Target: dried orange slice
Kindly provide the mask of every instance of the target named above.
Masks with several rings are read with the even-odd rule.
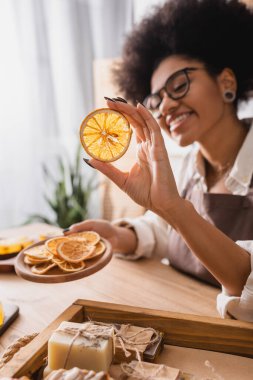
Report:
[[[49,271],[51,269],[56,266],[56,264],[52,262],[48,262],[50,263],[37,264],[33,266],[32,265],[31,271],[35,274],[40,274],[40,275],[45,273]]]
[[[122,157],[128,148],[130,143],[132,132],[129,122],[124,115],[119,112],[106,108],[98,109],[90,113],[83,121],[80,127],[80,137],[81,143],[86,152],[92,157],[98,160],[106,162],[112,162]]]
[[[100,240],[100,236],[97,232],[93,231],[82,231],[84,232],[74,233],[68,236],[71,237],[69,238],[79,241],[84,241],[88,244],[92,245],[96,245]]]
[[[72,263],[78,263],[82,261],[91,255],[92,255],[95,250],[95,247],[80,241],[68,239],[70,240],[65,242],[60,243],[57,247],[58,256],[64,260],[69,262]]]
[[[49,253],[45,245],[40,245],[42,246],[37,246],[29,248],[24,251],[24,254],[29,256],[30,258],[41,259],[48,259],[49,255]]]
[[[37,264],[44,263],[51,261],[50,257],[46,258],[38,258],[30,257],[29,255],[25,255],[24,259],[24,263],[29,265],[33,265]]]
[[[96,244],[95,249],[95,250],[92,255],[87,258],[86,260],[92,259],[103,254],[106,248],[105,244],[101,241],[100,241]]]
[[[45,246],[49,252],[53,254],[54,256],[58,256],[57,247],[57,245],[61,243],[69,240],[69,238],[67,237],[56,237],[58,238],[53,238],[48,240],[45,242]]]
[[[81,270],[85,267],[85,263],[83,261],[78,263],[70,263],[62,259],[56,258],[58,257],[53,257],[52,262],[53,262],[61,269],[66,272],[73,272]]]
[[[56,263],[57,265],[65,262],[66,261],[58,257],[54,256],[52,259],[52,262]]]
[[[58,260],[57,264],[59,268],[63,270],[65,272],[76,272],[81,270],[85,268],[85,263],[83,261],[76,263],[72,263],[65,261]]]

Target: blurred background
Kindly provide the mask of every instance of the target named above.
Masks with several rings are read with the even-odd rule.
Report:
[[[110,78],[110,68],[114,60],[119,59],[124,38],[134,25],[151,10],[154,5],[163,3],[165,0],[0,0],[0,128],[1,132],[0,145],[0,229],[19,225],[32,220],[31,215],[43,216],[43,220],[65,227],[72,223],[75,218],[102,217],[109,219],[126,215],[135,216],[143,212],[141,208],[131,202],[109,182],[78,159],[85,156],[83,151],[79,152],[79,126],[86,115],[95,108],[105,106],[104,96],[119,96]],[[188,149],[181,150],[168,140],[168,144],[173,166],[176,174],[180,160]],[[129,168],[134,158],[134,142],[128,152],[116,164],[124,169]],[[251,101],[240,109],[241,116],[253,116],[253,106]],[[86,201],[80,201],[83,195]]]

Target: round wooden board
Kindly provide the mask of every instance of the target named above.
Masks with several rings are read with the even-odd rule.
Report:
[[[109,263],[112,257],[112,251],[111,244],[105,239],[101,238],[106,247],[106,249],[104,253],[96,258],[85,261],[86,267],[79,271],[70,273],[64,272],[58,267],[53,268],[45,274],[40,275],[32,273],[29,265],[24,263],[24,253],[25,249],[20,252],[17,257],[15,263],[15,270],[17,275],[25,279],[33,282],[44,283],[59,283],[72,281],[77,280],[95,273],[100,270]],[[29,248],[36,246],[41,245],[45,243],[45,241],[42,241],[29,246]]]

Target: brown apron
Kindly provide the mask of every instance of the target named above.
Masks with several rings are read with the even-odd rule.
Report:
[[[183,198],[188,199],[194,206],[197,211],[201,216],[219,229],[233,240],[253,240],[253,176],[248,194],[244,196],[229,194],[225,194],[203,193],[196,184],[196,179],[192,178],[188,183],[183,193]],[[213,285],[220,286],[218,282],[209,271],[205,268],[197,257],[192,253],[179,234],[175,230],[171,230],[168,245],[168,258],[172,266],[182,271]]]

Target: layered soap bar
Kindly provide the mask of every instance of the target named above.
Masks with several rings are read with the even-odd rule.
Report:
[[[48,367],[52,370],[63,368],[68,369],[75,367],[83,369],[98,371],[103,371],[107,372],[112,361],[114,349],[114,327],[107,325],[101,325],[94,322],[79,323],[67,322],[62,322],[58,329],[51,336],[48,343]]]
[[[94,371],[82,370],[78,368],[75,367],[70,370],[61,369],[53,371],[49,376],[47,376],[45,380],[96,380],[113,380],[108,373],[103,372],[95,373]]]

